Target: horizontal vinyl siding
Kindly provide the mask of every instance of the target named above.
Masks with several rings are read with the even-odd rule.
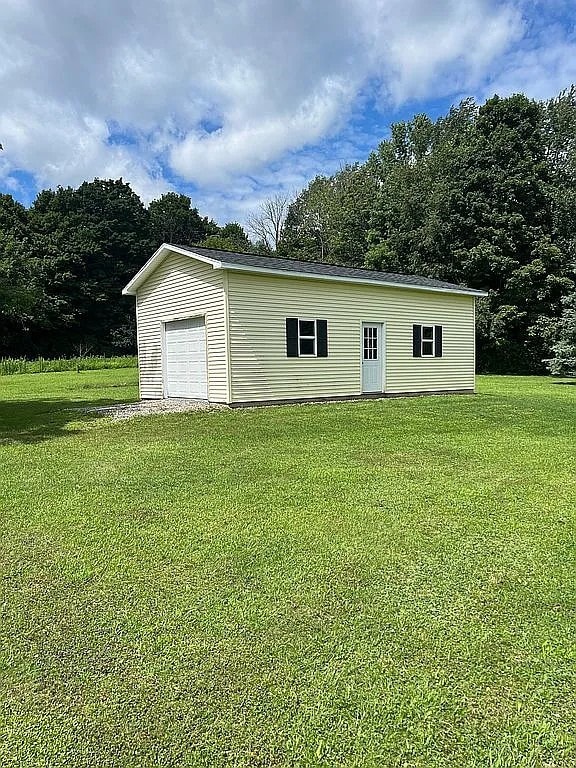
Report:
[[[474,389],[474,297],[462,295],[291,278],[271,277],[230,271],[228,278],[228,288],[232,402],[313,397],[354,395],[361,393],[361,322],[385,322],[385,392],[390,393]],[[290,358],[286,356],[285,317],[321,318],[328,320],[328,358]],[[412,325],[420,324],[443,325],[443,358],[412,358]]]
[[[221,402],[227,401],[227,375],[224,288],[222,272],[186,256],[170,254],[137,291],[137,332],[139,361],[140,393],[142,398],[163,398],[162,363],[162,338],[164,322],[204,314],[206,326],[208,386],[208,396],[210,400]]]

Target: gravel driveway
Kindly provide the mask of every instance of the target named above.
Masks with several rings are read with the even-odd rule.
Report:
[[[227,405],[212,404],[202,400],[181,399],[177,398],[169,398],[171,399],[153,400],[143,400],[136,402],[110,406],[103,406],[86,409],[87,411],[99,413],[106,416],[110,416],[114,420],[123,420],[143,416],[158,414],[184,412],[202,410],[218,410],[227,408]]]

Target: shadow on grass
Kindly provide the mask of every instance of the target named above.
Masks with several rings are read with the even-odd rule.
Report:
[[[119,404],[119,400],[103,399],[79,401],[64,399],[35,399],[33,400],[13,400],[0,402],[0,445],[19,443],[34,443],[72,434],[71,430],[66,427],[71,423],[89,423],[105,415],[88,409],[96,407]],[[75,432],[84,431],[81,428]]]

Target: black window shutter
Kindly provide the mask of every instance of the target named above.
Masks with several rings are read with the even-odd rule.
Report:
[[[328,349],[327,326],[327,320],[316,319],[317,339],[317,357],[328,357]]]
[[[421,325],[413,325],[413,357],[421,357]]]
[[[299,357],[298,344],[298,318],[286,318],[286,352],[288,357]]]
[[[435,357],[442,357],[442,326],[438,325],[435,328]]]

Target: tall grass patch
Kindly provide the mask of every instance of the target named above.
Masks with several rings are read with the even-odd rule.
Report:
[[[137,367],[138,363],[137,356],[88,356],[82,357],[47,359],[42,357],[32,360],[21,358],[0,358],[0,376],[20,374],[41,373],[75,371],[133,368]]]

